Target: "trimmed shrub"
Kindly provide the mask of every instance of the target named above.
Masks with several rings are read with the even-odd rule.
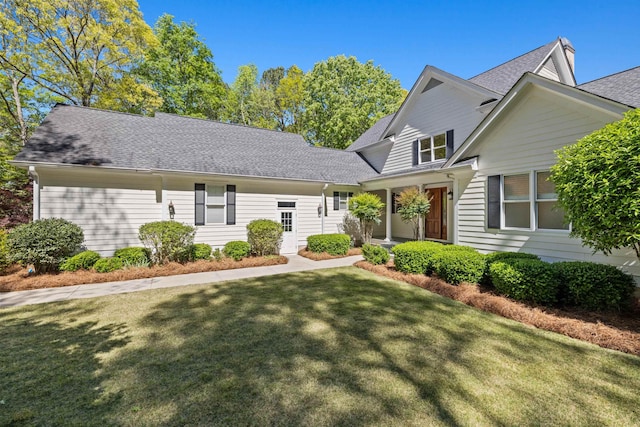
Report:
[[[32,264],[36,274],[57,271],[60,264],[67,258],[79,251],[84,238],[82,228],[62,218],[50,218],[35,221],[31,223],[18,226],[9,233],[7,241],[11,261],[23,263],[23,265]]]
[[[426,241],[414,241],[407,242],[394,246],[391,250],[394,255],[394,261],[396,270],[406,273],[421,274],[425,274],[430,275],[434,270],[434,255],[442,250],[444,245],[439,243]]]
[[[247,226],[247,232],[248,242],[251,248],[251,253],[259,256],[272,255],[278,255],[279,253],[283,231],[282,225],[278,222],[266,219],[258,219],[250,222]]]
[[[550,264],[539,260],[531,259],[509,259],[501,261],[494,261],[489,268],[491,281],[499,292],[516,300],[545,304],[553,303],[557,301],[558,287],[558,279],[555,268]]]
[[[7,231],[4,229],[0,229],[0,273],[4,271],[11,263],[9,255],[8,247],[7,242]]]
[[[541,260],[538,256],[533,254],[518,252],[493,252],[485,255],[485,270],[482,279],[480,283],[487,286],[492,286],[489,270],[490,265],[495,262],[499,261],[517,259],[528,259]]]
[[[591,310],[619,309],[629,305],[636,287],[632,276],[621,271],[614,266],[589,262],[572,261],[570,262],[559,262],[553,264],[563,288],[565,288],[567,296],[567,302]]]
[[[317,253],[325,252],[331,255],[346,255],[349,251],[351,240],[350,236],[346,234],[322,234],[320,235],[312,235],[307,238],[307,246],[309,251]]]
[[[60,270],[65,271],[76,271],[82,269],[86,270],[91,269],[94,265],[101,257],[98,253],[93,251],[87,250],[66,259],[60,266]]]
[[[209,244],[203,243],[197,243],[192,246],[192,260],[208,260],[211,258],[212,248]]]
[[[150,261],[149,251],[143,247],[127,247],[125,248],[117,249],[114,253],[114,257],[119,258],[122,262],[124,266],[135,267],[148,266]]]
[[[457,285],[463,282],[474,283],[479,283],[482,278],[485,268],[485,261],[484,256],[473,249],[468,247],[452,245],[447,245],[433,255],[434,271],[441,279],[453,285]]]
[[[223,249],[223,254],[226,256],[238,261],[250,255],[251,251],[251,246],[248,242],[240,241],[231,241],[226,243]]]
[[[381,265],[385,264],[389,261],[390,257],[389,253],[384,247],[368,244],[364,244],[362,247],[362,253],[365,260],[375,265]]]
[[[101,258],[95,263],[93,268],[100,273],[106,273],[118,270],[123,268],[123,263],[121,259],[116,257],[109,257],[107,258]]]
[[[145,247],[150,251],[152,263],[162,264],[170,262],[183,262],[189,259],[191,246],[193,242],[195,234],[195,228],[191,226],[173,221],[160,221],[144,224],[139,229],[139,238]]]
[[[216,248],[216,249],[212,251],[211,257],[216,261],[221,261],[223,257],[223,254],[220,248]]]

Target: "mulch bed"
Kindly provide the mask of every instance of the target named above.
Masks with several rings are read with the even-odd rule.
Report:
[[[405,282],[428,290],[438,294],[464,303],[470,306],[536,327],[592,343],[602,347],[640,356],[640,305],[637,300],[633,308],[625,312],[589,312],[584,310],[569,308],[553,308],[524,304],[496,294],[491,290],[478,285],[464,284],[453,286],[440,279],[416,274],[407,274],[396,271],[391,262],[385,266],[374,265],[365,261],[358,261],[355,266],[382,276]]]
[[[298,255],[302,256],[315,261],[319,261],[333,259],[342,258],[350,256],[361,255],[362,253],[361,248],[350,248],[346,255],[332,255],[325,252],[319,253],[308,251],[306,247],[298,251]]]
[[[237,262],[230,258],[224,258],[219,261],[207,261],[203,260],[184,264],[172,263],[160,266],[142,267],[129,268],[108,273],[99,273],[92,271],[83,270],[75,272],[63,272],[56,274],[29,275],[26,269],[16,265],[8,269],[4,276],[0,276],[0,292],[5,292],[35,289],[71,286],[75,285],[139,279],[192,273],[207,272],[252,267],[286,264],[289,260],[283,256],[251,257]]]

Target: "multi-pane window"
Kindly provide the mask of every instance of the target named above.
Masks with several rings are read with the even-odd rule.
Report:
[[[446,159],[447,150],[446,147],[446,134],[441,134],[424,138],[419,141],[419,155],[420,163],[430,162],[442,159]]]
[[[516,175],[504,176],[503,181],[504,226],[508,228],[530,228],[530,206],[529,183],[529,174],[520,174]]]
[[[542,229],[554,229],[569,230],[569,225],[564,223],[564,211],[556,205],[557,196],[553,182],[549,181],[550,172],[544,171],[542,172],[536,172],[536,206],[537,228]]]
[[[289,212],[281,212],[281,223],[283,227],[283,231],[286,232],[291,232],[293,229],[293,212],[287,211]]]
[[[206,201],[207,223],[215,224],[216,223],[224,223],[225,199],[225,187],[222,185],[207,185],[207,197]]]
[[[339,210],[346,210],[348,209],[348,205],[349,193],[347,192],[339,192]]]

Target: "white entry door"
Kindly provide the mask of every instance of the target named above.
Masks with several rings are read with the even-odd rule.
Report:
[[[297,220],[296,215],[295,202],[278,202],[278,221],[283,225],[283,236],[280,254],[294,254],[298,252],[297,237]]]

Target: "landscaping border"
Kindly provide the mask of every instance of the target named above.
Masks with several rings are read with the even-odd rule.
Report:
[[[343,258],[351,256],[362,255],[362,251],[361,248],[350,248],[346,255],[332,255],[326,252],[317,253],[309,251],[306,247],[298,251],[298,255],[314,261],[320,261],[332,259]]]

